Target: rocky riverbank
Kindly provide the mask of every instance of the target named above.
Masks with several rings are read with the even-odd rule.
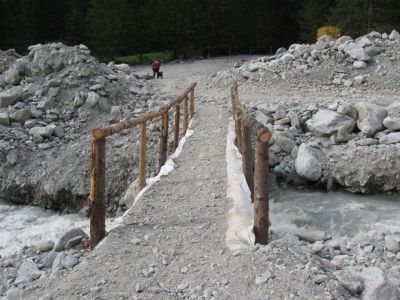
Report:
[[[0,78],[0,197],[14,202],[27,204],[31,203],[46,208],[74,211],[86,206],[89,188],[89,173],[91,161],[91,129],[99,127],[139,115],[149,110],[155,110],[169,100],[154,89],[151,81],[141,80],[127,65],[103,64],[90,55],[89,49],[83,45],[68,47],[59,43],[31,46],[28,55],[16,59]],[[107,165],[107,186],[108,212],[113,215],[120,214],[126,209],[125,204],[118,201],[137,174],[137,151],[138,131],[127,130],[120,135],[109,139],[107,145],[107,161],[113,162]],[[154,175],[156,170],[156,156],[159,131],[159,124],[152,122],[149,126],[148,141],[148,175]]]
[[[264,57],[247,62],[216,74],[212,83],[222,86],[234,80],[239,80],[241,87],[241,100],[250,106],[257,119],[270,128],[273,136],[270,146],[270,164],[276,176],[286,182],[297,185],[309,184],[322,186],[329,190],[338,187],[348,191],[365,193],[376,192],[400,192],[400,99],[398,95],[399,89],[400,34],[394,30],[390,35],[374,32],[354,40],[345,36],[333,41],[330,37],[323,37],[314,45],[293,44],[287,50],[281,47],[273,57]],[[252,92],[258,89],[265,91],[266,100],[252,99]]]

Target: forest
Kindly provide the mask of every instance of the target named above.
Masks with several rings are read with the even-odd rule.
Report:
[[[400,2],[396,0],[257,0],[250,1],[240,0],[59,0],[0,0],[0,49],[14,48],[21,53],[26,53],[28,45],[58,41],[70,45],[82,43],[90,47],[94,55],[104,59],[112,59],[116,56],[135,54],[142,54],[154,51],[170,51],[175,58],[222,55],[244,53],[269,53],[282,46],[287,46],[294,42],[315,42],[317,29],[322,26],[337,26],[343,35],[356,36],[373,30],[384,32],[400,27]]]

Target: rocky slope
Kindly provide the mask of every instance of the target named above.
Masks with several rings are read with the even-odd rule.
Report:
[[[91,161],[91,130],[96,127],[103,126],[125,118],[130,118],[149,109],[156,109],[168,100],[155,91],[150,82],[141,80],[125,65],[106,65],[98,62],[84,45],[69,47],[59,43],[32,46],[28,55],[17,59],[0,77],[0,197],[10,201],[36,204],[43,207],[61,210],[66,209],[78,209],[86,205],[88,193],[89,173]],[[113,162],[107,165],[107,187],[109,212],[121,212],[119,197],[136,176],[137,132],[127,131],[121,135],[109,139],[107,146],[107,160]],[[150,154],[155,151],[159,124],[149,124],[149,148]],[[149,175],[155,172],[155,160],[149,160]],[[156,159],[154,155],[148,156]]]
[[[321,185],[329,189],[338,186],[352,192],[359,192],[400,191],[400,100],[399,96],[400,34],[394,30],[390,35],[373,32],[355,40],[346,36],[334,40],[326,36],[313,45],[292,44],[287,51],[283,48],[278,50],[276,55],[249,61],[217,74],[213,80],[213,84],[223,86],[237,79],[241,85],[241,100],[251,106],[255,116],[273,132],[270,151],[270,161],[274,174],[288,183]],[[251,91],[264,91],[266,100],[253,99]]]

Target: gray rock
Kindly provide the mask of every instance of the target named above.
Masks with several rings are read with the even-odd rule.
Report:
[[[385,108],[371,103],[364,102],[361,102],[354,104],[358,114],[357,126],[360,130],[363,133],[369,137],[373,136],[375,133],[384,129],[383,122],[387,115],[387,112]]]
[[[13,122],[23,123],[29,119],[31,118],[31,112],[29,109],[25,108],[18,110],[13,113],[9,115],[10,121]]]
[[[23,292],[19,289],[14,287],[7,290],[6,294],[7,300],[22,300],[23,298]]]
[[[282,135],[275,135],[274,138],[275,143],[284,151],[287,153],[291,153],[291,152],[296,145],[296,144],[294,141],[287,137]]]
[[[0,112],[0,125],[2,125],[9,126],[10,124],[10,122],[8,114],[5,112]]]
[[[338,38],[335,43],[336,45],[345,44],[347,42],[353,41],[353,39],[349,36],[343,36],[339,38]]]
[[[6,71],[5,76],[5,82],[9,84],[15,85],[19,84],[20,80],[21,80],[20,71],[20,65],[18,64],[14,64]]]
[[[53,104],[54,102],[54,98],[43,98],[43,100],[39,101],[38,106],[37,104],[37,109],[44,111],[45,111],[50,108]]]
[[[5,91],[0,92],[0,107],[8,107],[9,105],[13,105],[22,95],[23,92],[22,87],[18,86],[14,87],[13,87]]]
[[[73,228],[65,233],[57,242],[54,249],[57,252],[65,250],[65,247],[68,241],[79,236],[81,236],[85,238],[87,238],[87,236],[85,232],[80,228]]]
[[[304,230],[296,232],[295,231],[295,235],[301,240],[303,240],[310,243],[314,243],[318,241],[325,241],[331,239],[331,236],[324,232],[319,230],[309,231],[302,231]]]
[[[367,139],[362,139],[355,142],[357,144],[355,145],[362,146],[366,146],[375,145],[379,143],[380,142],[376,139],[372,138],[365,138]]]
[[[55,260],[58,255],[58,253],[53,251],[49,252],[48,252],[46,256],[44,258],[42,262],[42,266],[48,268],[52,268]]]
[[[92,91],[90,91],[86,100],[86,104],[91,108],[92,108],[96,105],[97,105],[100,99],[100,96],[96,93]]]
[[[266,283],[270,279],[274,277],[271,273],[271,272],[267,270],[263,273],[257,276],[255,282],[256,285],[261,285]]]
[[[83,238],[83,236],[79,236],[75,237],[69,240],[68,241],[65,246],[65,250],[67,250],[71,249],[77,245],[82,242]]]
[[[357,69],[363,69],[367,68],[368,65],[367,64],[365,61],[357,61],[359,60],[355,61],[353,64],[353,67]]]
[[[359,274],[359,278],[362,280],[364,287],[361,297],[362,300],[396,300],[400,299],[400,292],[388,278],[380,268],[374,267],[369,267]]]
[[[367,37],[363,37],[357,42],[357,46],[362,47],[360,48],[365,48],[371,46],[372,46],[372,44],[371,40]]]
[[[353,295],[361,293],[363,289],[363,285],[361,281],[358,277],[358,273],[356,269],[353,267],[345,267],[343,270],[335,272],[335,275],[338,280],[339,284],[341,285]]]
[[[370,58],[363,48],[362,48],[358,46],[353,42],[350,42],[346,44],[343,50],[346,53],[351,57],[357,60],[364,61],[370,61]]]
[[[399,252],[400,252],[400,236],[388,235],[386,236],[385,237],[385,247],[387,250],[396,254]]]
[[[383,120],[383,125],[387,128],[393,130],[399,130],[400,128],[400,101],[396,101],[387,107],[388,116]]]
[[[295,163],[295,168],[298,175],[310,181],[317,181],[321,178],[322,174],[322,163],[321,158],[322,154],[319,150],[314,148],[307,144],[304,143],[300,145]]]
[[[35,263],[30,261],[27,261],[23,262],[18,270],[17,277],[15,280],[14,284],[16,285],[28,283],[33,281],[39,278],[43,273],[43,271],[40,271],[37,267]]]
[[[52,272],[63,269],[62,261],[66,255],[67,254],[63,251],[61,252],[59,252],[55,258],[52,265]]]
[[[78,107],[84,104],[84,100],[82,98],[79,94],[77,94],[74,99],[73,104],[76,107]]]
[[[349,133],[353,130],[356,123],[355,120],[345,115],[329,110],[320,110],[310,119],[306,123],[307,127],[311,132],[317,136],[330,136],[338,132],[342,127],[344,131]]]
[[[50,240],[41,240],[43,241],[39,241],[36,245],[36,250],[40,252],[44,252],[49,251],[54,247],[54,241]]]
[[[383,49],[377,46],[372,46],[365,49],[365,50],[368,55],[373,57],[374,56],[378,55],[384,51]]]
[[[61,263],[61,264],[64,268],[69,269],[73,267],[79,263],[79,260],[75,256],[67,254],[66,256],[62,258]]]
[[[400,40],[400,36],[399,32],[393,29],[389,36],[389,39],[392,40]]]
[[[55,125],[47,125],[49,126],[41,127],[34,127],[29,130],[29,135],[39,135],[45,137],[49,137],[53,135],[55,129]]]
[[[379,143],[382,144],[391,144],[400,143],[400,132],[394,132],[383,136],[380,138],[379,139]]]
[[[289,119],[290,117],[291,126],[295,127],[299,127],[301,126],[301,122],[299,117],[296,112],[292,111],[291,110],[288,114]]]
[[[279,55],[284,53],[287,52],[287,49],[283,47],[279,48],[276,52],[275,55]]]
[[[29,119],[31,120],[26,120],[23,127],[26,129],[28,129],[32,128],[37,124],[37,120],[35,119]]]

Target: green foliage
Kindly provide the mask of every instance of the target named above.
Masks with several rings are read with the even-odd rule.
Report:
[[[137,54],[136,55],[124,56],[119,56],[114,58],[115,62],[118,63],[126,63],[132,65],[137,65],[143,63],[150,63],[156,60],[160,60],[161,62],[165,62],[169,61],[173,59],[173,54],[172,50],[167,52],[153,52],[147,53],[142,55],[142,59],[141,60],[141,55]]]

